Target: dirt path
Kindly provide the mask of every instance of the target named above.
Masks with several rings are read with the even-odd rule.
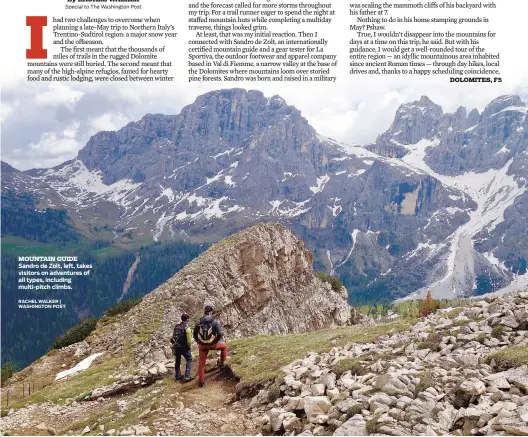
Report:
[[[165,407],[159,416],[166,418],[158,424],[156,420],[151,421],[157,432],[165,434],[208,435],[250,435],[258,432],[253,422],[246,417],[249,400],[236,401],[236,383],[228,371],[224,371],[215,367],[216,355],[210,353],[209,362],[206,368],[206,382],[205,387],[199,387],[197,379],[187,383],[172,381],[169,387],[169,399],[173,399],[171,405]],[[196,375],[197,369],[197,359],[193,359],[192,375]],[[182,362],[182,371],[184,366]]]

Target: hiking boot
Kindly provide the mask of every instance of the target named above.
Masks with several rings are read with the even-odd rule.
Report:
[[[204,387],[205,386],[205,382],[203,381],[199,381],[199,387]]]
[[[195,379],[195,376],[188,376],[190,377],[186,377],[182,380],[184,380],[184,382],[189,382]]]
[[[220,369],[224,368],[225,364],[225,363],[220,361],[220,359],[218,359],[217,362],[216,367]]]
[[[178,381],[182,380],[183,378],[183,376],[179,375],[181,376],[175,376],[175,380]]]

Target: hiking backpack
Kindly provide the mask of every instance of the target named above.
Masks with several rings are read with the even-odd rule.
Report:
[[[217,334],[216,330],[213,325],[213,320],[208,321],[201,319],[199,323],[196,327],[197,331],[197,340],[199,344],[204,345],[209,345],[214,344],[217,338]]]
[[[181,348],[186,346],[187,344],[186,332],[186,328],[182,323],[175,325],[173,336],[173,347],[176,348]]]

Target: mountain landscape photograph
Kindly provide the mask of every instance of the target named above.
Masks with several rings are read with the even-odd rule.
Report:
[[[115,131],[101,131],[92,136],[74,158],[51,168],[18,169],[9,162],[1,162],[2,307],[2,434],[13,435],[528,435],[528,105],[517,95],[499,95],[481,110],[462,107],[449,113],[426,96],[398,107],[388,128],[381,122],[376,140],[363,144],[347,143],[327,137],[282,97],[235,87],[206,92],[175,114],[149,113]],[[193,327],[208,303],[213,306],[229,347],[227,366],[215,367],[216,355],[209,353],[205,385],[174,382],[174,360],[169,339],[182,313],[189,314]],[[20,299],[42,298],[42,292],[19,289],[19,257],[72,255],[92,267],[89,276],[72,278],[71,290],[46,290],[45,299],[59,299],[65,306],[60,310],[29,310],[19,307]]]

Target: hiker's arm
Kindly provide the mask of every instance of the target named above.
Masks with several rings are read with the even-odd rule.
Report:
[[[221,325],[218,321],[219,320],[215,320],[217,335],[218,333],[218,340],[221,340],[223,336],[223,334],[222,330]]]
[[[198,329],[199,329],[198,325],[196,325],[193,331],[193,335],[194,339],[196,342],[197,343],[199,343],[198,338]]]
[[[191,331],[190,327],[187,327],[186,330],[186,337],[189,348],[190,350],[192,346],[192,342]]]

